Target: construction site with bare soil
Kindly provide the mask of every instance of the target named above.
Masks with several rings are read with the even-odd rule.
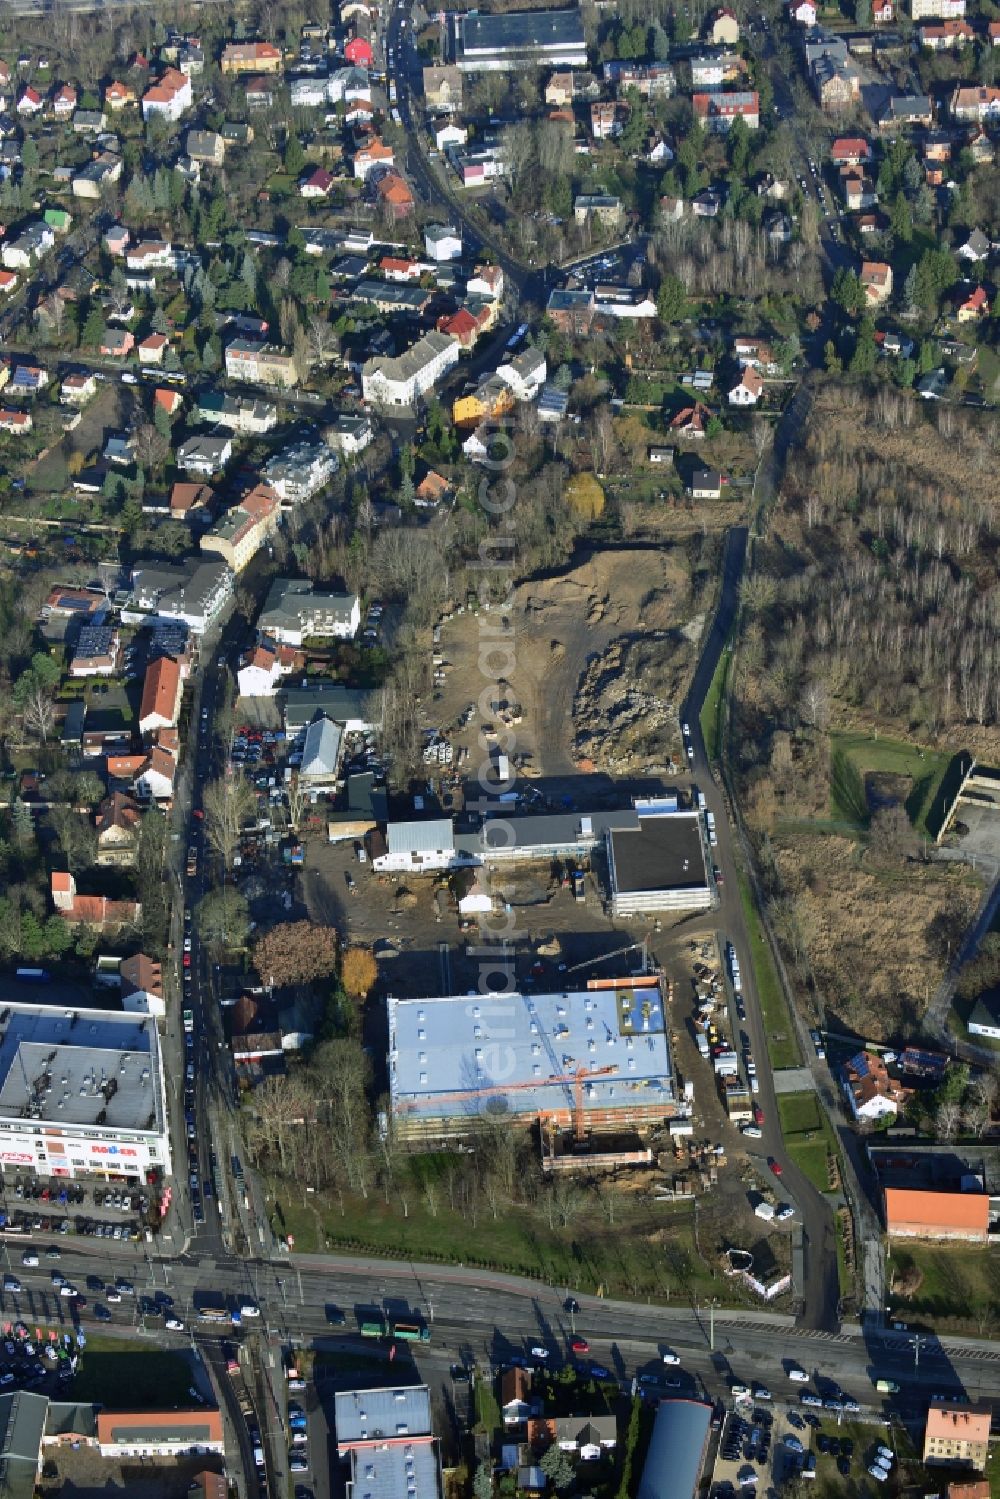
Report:
[[[524,581],[515,588],[505,615],[511,665],[502,685],[506,698],[518,706],[513,725],[516,764],[529,777],[564,778],[598,770],[617,775],[667,771],[681,747],[677,714],[695,662],[702,631],[713,604],[719,538],[701,534],[674,545],[616,547],[586,554],[556,574]],[[481,637],[487,640],[485,619],[463,611],[443,620],[436,649],[443,660],[433,714],[444,730],[475,753],[482,720],[467,714],[488,683],[480,664]]]

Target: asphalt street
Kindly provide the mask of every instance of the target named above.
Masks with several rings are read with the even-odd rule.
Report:
[[[719,1394],[731,1379],[761,1379],[778,1394],[796,1395],[786,1373],[793,1364],[806,1370],[820,1395],[836,1383],[865,1407],[881,1406],[872,1381],[887,1374],[903,1387],[893,1409],[911,1405],[930,1391],[1000,1397],[1000,1346],[972,1340],[924,1339],[917,1364],[911,1337],[890,1330],[827,1332],[806,1329],[777,1314],[715,1311],[705,1306],[658,1307],[579,1296],[579,1312],[567,1313],[564,1302],[570,1290],[467,1269],[338,1258],[292,1257],[254,1261],[187,1256],[168,1265],[124,1249],[112,1258],[109,1247],[67,1244],[58,1270],[88,1295],[88,1305],[75,1315],[53,1289],[49,1266],[21,1267],[14,1246],[5,1246],[22,1290],[1,1293],[2,1316],[67,1327],[76,1318],[89,1330],[100,1295],[86,1288],[88,1276],[122,1274],[132,1281],[138,1294],[108,1308],[113,1318],[106,1331],[183,1350],[193,1340],[209,1354],[219,1346],[219,1328],[197,1321],[197,1307],[222,1295],[234,1306],[251,1294],[259,1300],[263,1318],[230,1335],[236,1342],[261,1335],[268,1344],[335,1343],[349,1347],[372,1346],[356,1337],[357,1311],[388,1299],[427,1320],[434,1352],[483,1369],[525,1356],[530,1345],[545,1344],[555,1365],[571,1359],[570,1338],[583,1335],[594,1357],[625,1382],[658,1363],[667,1347],[679,1353],[683,1368]],[[171,1313],[185,1321],[184,1333],[167,1333],[161,1319],[141,1316],[141,1298],[157,1291],[172,1298]],[[330,1310],[335,1307],[347,1315],[343,1335],[331,1325]]]

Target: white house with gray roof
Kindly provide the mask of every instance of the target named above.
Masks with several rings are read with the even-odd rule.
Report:
[[[420,397],[430,390],[447,370],[457,364],[461,347],[455,337],[433,329],[402,354],[393,358],[374,358],[366,362],[362,370],[363,399],[378,406],[414,406]]]
[[[305,639],[314,637],[351,639],[355,636],[360,624],[360,605],[356,595],[320,591],[307,579],[278,578],[273,582],[258,622],[258,629],[281,644],[300,647]]]

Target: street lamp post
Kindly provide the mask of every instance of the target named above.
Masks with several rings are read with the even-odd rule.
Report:
[[[709,1309],[710,1325],[709,1341],[710,1351],[714,1351],[714,1312],[719,1303],[717,1298],[712,1298],[708,1304]]]

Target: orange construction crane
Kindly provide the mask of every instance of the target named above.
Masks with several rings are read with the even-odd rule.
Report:
[[[514,1091],[525,1091],[547,1086],[572,1084],[574,1091],[574,1133],[577,1141],[583,1141],[584,1131],[583,1085],[585,1080],[602,1077],[617,1073],[619,1069],[617,1065],[613,1064],[594,1069],[581,1066],[569,1073],[505,1084],[488,1084],[478,1088],[448,1091],[434,1095],[435,1099],[442,1101],[450,1100],[459,1101],[493,1096]],[[412,1111],[419,1107],[418,1101],[410,1100],[400,1106],[407,1111]]]

